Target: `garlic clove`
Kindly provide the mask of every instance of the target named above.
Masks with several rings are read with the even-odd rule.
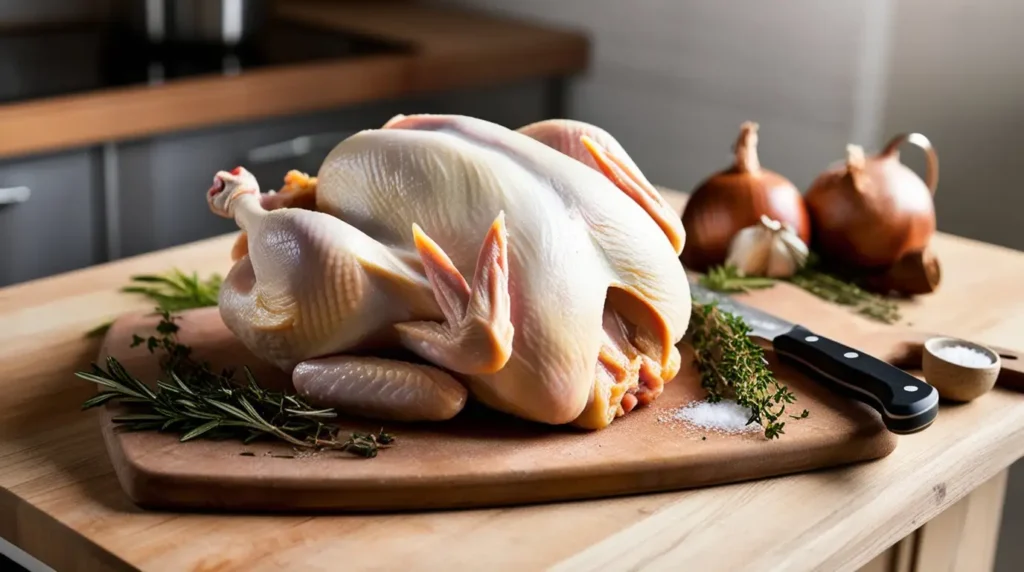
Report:
[[[793,275],[806,264],[809,253],[808,247],[793,230],[792,227],[763,216],[759,223],[741,230],[731,242],[726,264],[734,266],[742,276],[765,276],[775,278],[785,278]]]
[[[727,265],[735,266],[740,274],[744,276],[763,276],[767,269],[770,255],[771,239],[771,232],[759,224],[741,230],[732,241],[726,261]]]
[[[793,275],[798,269],[798,263],[786,242],[781,237],[777,236],[770,241],[770,254],[766,272],[766,276],[774,278],[785,278]]]

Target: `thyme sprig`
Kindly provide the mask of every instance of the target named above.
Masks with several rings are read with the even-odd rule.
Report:
[[[805,267],[787,280],[793,284],[826,301],[845,306],[852,307],[857,313],[885,323],[896,323],[900,318],[899,308],[896,303],[883,297],[867,292],[852,282],[846,281],[835,275],[813,268]]]
[[[178,326],[169,310],[157,308],[161,317],[155,337],[134,336],[132,348],[144,344],[151,353],[162,352],[161,364],[164,375],[154,389],[130,374],[116,358],[108,357],[104,368],[94,363],[90,372],[77,372],[76,376],[103,386],[103,390],[83,403],[82,409],[90,409],[111,402],[118,402],[129,406],[131,412],[114,417],[113,421],[126,431],[176,431],[183,442],[198,438],[236,438],[248,443],[260,438],[271,437],[302,449],[345,451],[363,457],[375,457],[379,449],[392,444],[395,438],[382,430],[376,433],[353,433],[345,438],[340,437],[338,426],[324,422],[336,417],[334,410],[315,408],[297,396],[260,388],[248,367],[244,368],[245,383],[236,383],[233,370],[214,372],[209,364],[193,360],[190,347],[177,342]]]
[[[864,290],[854,282],[827,271],[818,264],[816,258],[811,257],[806,265],[795,274],[785,280],[828,302],[849,307],[861,315],[886,323],[894,323],[900,320],[899,307],[891,300]],[[727,293],[740,293],[774,286],[779,281],[771,278],[742,275],[736,267],[731,265],[721,265],[710,268],[700,279],[702,285],[712,290]]]
[[[767,277],[743,276],[735,265],[720,265],[708,269],[707,273],[700,277],[699,282],[707,288],[724,293],[738,293],[747,292],[754,289],[760,289],[772,287],[776,284],[776,280]]]
[[[796,397],[788,388],[777,381],[769,367],[763,351],[748,335],[750,328],[740,317],[720,309],[715,303],[705,304],[694,303],[689,328],[691,333],[695,359],[702,386],[707,392],[709,402],[717,402],[724,398],[734,399],[738,404],[749,409],[752,414],[747,424],[758,423],[763,427],[765,438],[774,439],[783,434],[786,422],[781,420],[785,412],[786,405],[795,403]],[[808,416],[805,411],[801,418]]]

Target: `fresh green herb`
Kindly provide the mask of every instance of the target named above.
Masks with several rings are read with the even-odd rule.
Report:
[[[898,307],[894,302],[883,297],[867,292],[855,284],[844,280],[834,275],[809,267],[805,267],[787,280],[793,284],[827,301],[837,304],[851,307],[858,313],[876,320],[887,323],[896,323],[900,318]]]
[[[341,440],[337,426],[324,422],[337,416],[333,409],[319,409],[311,406],[297,396],[259,388],[248,367],[244,369],[246,383],[236,383],[233,371],[214,372],[207,363],[195,361],[191,356],[191,348],[177,342],[178,327],[168,309],[157,309],[162,318],[157,327],[157,335],[146,338],[135,336],[132,346],[145,345],[151,353],[162,352],[163,379],[157,381],[155,390],[130,374],[117,359],[108,356],[105,369],[94,363],[90,372],[76,372],[77,377],[102,385],[105,389],[85,402],[81,408],[88,409],[110,402],[119,402],[130,406],[131,412],[116,417],[112,420],[126,431],[177,431],[182,442],[198,438],[237,438],[246,443],[270,436],[299,448],[346,451],[364,457],[376,457],[379,448],[394,443],[394,437],[382,431],[368,434],[355,433]]]
[[[762,350],[748,335],[750,328],[740,317],[721,310],[714,303],[706,305],[694,303],[689,328],[691,332],[695,358],[702,386],[707,391],[709,402],[716,402],[729,397],[753,412],[747,424],[758,423],[763,427],[765,437],[769,439],[777,438],[784,433],[785,422],[779,420],[785,412],[785,406],[794,402],[796,398],[787,388],[776,381]]]
[[[850,307],[860,314],[884,323],[896,323],[900,318],[897,304],[889,299],[866,291],[853,282],[844,279],[823,269],[812,255],[806,265],[794,275],[785,280],[828,302]],[[743,276],[734,265],[723,265],[710,268],[705,275],[700,278],[700,284],[712,290],[727,293],[737,293],[772,287],[778,282],[771,278]]]
[[[768,288],[774,286],[776,281],[772,278],[743,276],[734,265],[723,265],[710,268],[705,275],[700,278],[700,284],[712,290],[728,293],[746,292],[750,290]]]
[[[121,292],[141,295],[156,303],[158,308],[170,312],[176,312],[188,309],[216,306],[222,281],[220,274],[213,274],[205,279],[200,279],[196,273],[188,275],[175,268],[165,274],[147,274],[131,276],[129,285],[122,288]],[[104,335],[112,324],[111,320],[87,332],[86,337],[99,337]]]
[[[130,278],[133,285],[123,287],[121,292],[140,294],[156,302],[160,309],[170,312],[176,312],[187,309],[216,306],[222,279],[219,274],[213,274],[204,281],[195,273],[188,275],[177,269],[172,269],[169,273],[157,275],[137,275]]]
[[[794,419],[804,419],[808,417],[809,415],[809,411],[805,409],[804,409],[801,414],[797,416],[796,415],[792,415],[788,416]]]

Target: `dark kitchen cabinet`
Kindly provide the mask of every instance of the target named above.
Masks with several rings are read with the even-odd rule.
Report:
[[[221,218],[210,212],[204,196],[217,170],[229,170],[238,165],[244,166],[256,175],[263,191],[277,189],[288,169],[295,168],[315,174],[322,160],[334,145],[347,134],[367,127],[378,126],[398,111],[397,105],[392,109],[363,110],[356,109],[178,134],[117,145],[118,167],[120,256],[128,256],[198,240],[238,230],[234,221]],[[311,149],[303,147],[304,141],[313,141]]]
[[[102,165],[99,150],[83,150],[74,152],[0,161],[0,287],[88,266],[102,262],[105,256],[101,171]]]

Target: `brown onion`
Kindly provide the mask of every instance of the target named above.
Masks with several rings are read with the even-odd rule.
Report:
[[[705,271],[708,267],[721,264],[725,261],[731,241],[740,230],[759,223],[762,215],[792,226],[804,244],[809,243],[811,227],[805,203],[798,189],[788,180],[777,173],[761,167],[757,153],[758,123],[746,122],[742,125],[735,147],[735,164],[730,168],[716,173],[704,181],[693,191],[684,208],[682,220],[686,233],[686,242],[680,258],[685,266],[695,271]]]
[[[867,269],[889,267],[910,253],[924,251],[936,229],[933,195],[938,182],[938,158],[928,139],[921,134],[901,134],[891,140],[881,153],[873,157],[865,157],[862,147],[849,144],[847,160],[842,164],[835,164],[819,176],[808,189],[806,200],[814,229],[813,249],[829,264]],[[927,183],[899,161],[898,147],[906,141],[919,146],[925,151],[928,161]]]

